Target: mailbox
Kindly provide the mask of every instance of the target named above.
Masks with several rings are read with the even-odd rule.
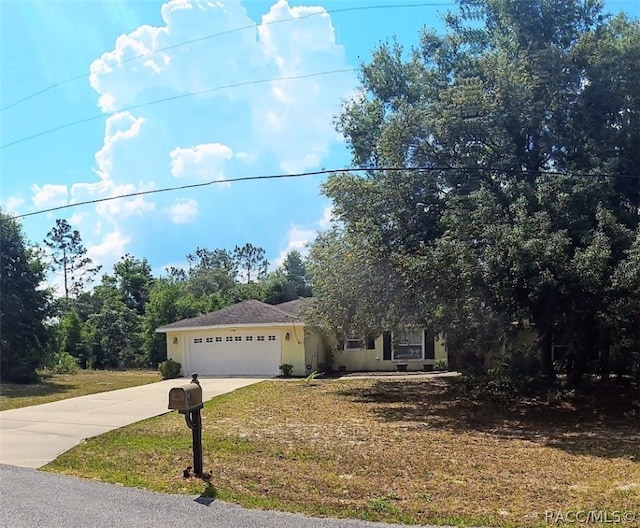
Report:
[[[172,388],[169,393],[169,400],[168,409],[173,410],[177,410],[181,412],[185,412],[200,408],[202,408],[202,389],[197,383],[191,383],[177,387]]]

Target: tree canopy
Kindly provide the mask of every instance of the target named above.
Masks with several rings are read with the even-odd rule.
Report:
[[[36,369],[40,364],[48,349],[47,343],[50,337],[45,321],[49,315],[49,307],[50,293],[42,287],[45,276],[45,267],[40,258],[38,252],[28,246],[18,223],[0,209],[0,380],[24,383],[36,380]]]
[[[640,91],[640,23],[621,16],[604,16],[600,2],[537,0],[522,3],[509,0],[462,0],[457,11],[446,16],[447,31],[441,35],[425,28],[414,48],[407,51],[394,41],[381,44],[362,68],[360,95],[346,102],[336,122],[351,149],[355,165],[367,170],[364,176],[343,173],[328,178],[323,191],[332,200],[338,226],[312,247],[310,266],[318,303],[317,320],[331,321],[332,314],[348,308],[347,320],[377,328],[410,323],[427,325],[481,354],[483,346],[502,343],[515,324],[532,326],[537,334],[537,355],[546,378],[555,377],[551,343],[563,343],[569,352],[564,362],[571,379],[578,384],[593,358],[600,357],[606,371],[608,351],[615,347],[631,364],[637,349],[637,279],[625,282],[636,256],[640,199]],[[340,268],[352,260],[354,269],[342,275],[327,264]],[[341,299],[344,293],[357,296],[345,305]]]

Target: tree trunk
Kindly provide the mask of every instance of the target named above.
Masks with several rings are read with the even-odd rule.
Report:
[[[555,381],[556,377],[553,363],[552,350],[551,330],[548,326],[542,327],[538,326],[538,331],[536,341],[536,348],[537,356],[541,366],[543,375],[549,382]]]

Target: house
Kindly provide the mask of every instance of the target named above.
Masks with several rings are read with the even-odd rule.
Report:
[[[168,357],[180,363],[184,376],[196,371],[201,375],[221,375],[274,376],[280,374],[279,366],[283,364],[293,364],[292,374],[300,376],[325,368],[326,351],[319,334],[306,329],[298,314],[305,298],[273,306],[256,300],[247,300],[201,316],[182,320],[158,328],[155,332],[166,333]]]
[[[271,305],[255,300],[244,301],[204,315],[175,322],[158,328],[157,332],[166,334],[168,357],[180,363],[184,376],[196,371],[201,375],[219,375],[274,376],[280,374],[280,364],[293,364],[292,376],[303,376],[315,371],[331,370],[344,371],[372,371],[431,370],[437,361],[447,359],[444,342],[423,329],[408,331],[394,337],[388,332],[364,342],[358,339],[348,339],[336,350],[331,351],[317,330],[306,327],[299,314],[301,309],[311,299],[300,299],[276,305]]]

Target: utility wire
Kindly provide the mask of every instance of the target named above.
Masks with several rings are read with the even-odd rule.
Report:
[[[297,80],[342,73],[352,73],[358,71],[356,68],[346,68],[300,75],[279,77],[248,81],[232,84],[220,86],[212,88],[173,96],[121,108],[112,112],[97,114],[93,116],[76,120],[27,136],[23,137],[0,146],[1,150],[26,141],[52,133],[59,130],[94,120],[112,116],[119,113],[175,100],[206,94],[226,89],[234,88],[251,85],[262,84],[277,81]]]
[[[69,204],[35,211],[14,216],[10,219],[18,219],[75,207],[94,204],[121,199],[204,187],[219,184],[225,184],[237,182],[297,178],[330,174],[361,172],[407,171],[430,172],[473,171],[479,170],[492,173],[508,172],[513,173],[523,173],[517,169],[504,169],[484,167],[455,167],[446,166],[442,167],[391,167],[326,169],[289,174],[284,173],[267,175],[250,176],[221,180],[212,180],[205,182],[130,193]],[[533,174],[553,176],[598,177],[640,178],[640,176],[634,176],[599,173],[566,173],[555,171],[530,171],[526,174]]]
[[[263,26],[279,24],[306,19],[317,16],[347,12],[392,9],[401,9],[421,7],[440,7],[456,5],[456,2],[428,2],[424,3],[394,4],[351,7],[320,11],[297,17],[267,22],[259,25]],[[222,36],[250,29],[257,29],[258,23],[244,26],[207,35],[168,46],[127,58],[108,66],[120,65],[143,58],[147,58],[156,54]],[[91,74],[82,73],[52,84],[48,86],[0,108],[0,112],[7,110],[55,88],[71,82],[89,77]]]

